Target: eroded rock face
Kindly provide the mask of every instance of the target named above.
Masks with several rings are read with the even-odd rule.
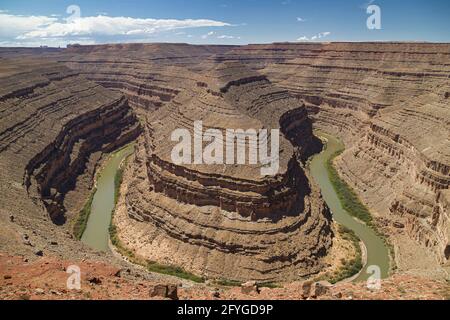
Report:
[[[75,188],[78,176],[87,172],[93,173],[95,164],[102,152],[108,152],[136,138],[141,130],[124,97],[120,94],[112,93],[92,82],[87,81],[76,72],[64,66],[39,60],[24,60],[3,61],[0,66],[0,151],[2,170],[2,206],[16,199],[17,203],[13,208],[20,211],[22,203],[30,196],[38,207],[43,205],[54,223],[63,224],[66,219],[66,194]],[[26,191],[26,196],[22,196],[22,191]],[[16,186],[12,190],[8,185]],[[20,190],[16,195],[14,189]]]
[[[145,124],[144,135],[139,138],[127,201],[131,221],[140,221],[149,228],[129,241],[143,255],[155,260],[182,265],[194,272],[221,277],[225,269],[236,278],[270,279],[293,274],[299,270],[315,272],[320,264],[313,251],[296,258],[298,235],[304,231],[324,244],[328,236],[322,220],[326,213],[318,191],[309,182],[309,178],[301,163],[315,148],[305,107],[315,128],[337,135],[346,142],[347,151],[335,161],[340,174],[355,190],[377,219],[395,229],[385,229],[395,246],[397,262],[404,270],[418,270],[436,264],[448,264],[449,254],[449,121],[449,44],[393,43],[317,43],[254,45],[240,47],[139,44],[76,47],[66,50],[0,49],[2,57],[42,55],[58,61],[99,84],[124,95]],[[173,166],[168,159],[170,147],[165,136],[176,126],[192,129],[192,120],[203,120],[205,127],[249,127],[278,126],[283,134],[281,140],[282,156],[279,176],[261,179],[256,168]],[[52,200],[60,195],[51,180],[62,182],[60,174],[33,174],[31,178],[31,191],[40,184]],[[5,187],[5,192],[22,192],[13,181],[24,181],[23,172],[19,170]],[[49,142],[24,157],[30,160],[48,146]],[[22,156],[26,149],[20,145],[16,153]],[[11,161],[1,165],[8,169],[14,165]],[[298,262],[299,267],[290,268],[286,265]],[[229,66],[230,61],[240,63],[238,67]],[[13,204],[10,200],[4,207],[9,209]],[[115,96],[108,91],[108,102]],[[60,159],[55,163],[72,163]],[[95,162],[96,152],[89,157]],[[157,246],[158,251],[145,250]],[[43,166],[32,169],[37,173]],[[244,67],[258,71],[253,73]]]
[[[201,71],[200,62],[204,60],[214,64],[222,62],[238,62],[259,72],[279,88],[287,90],[306,103],[308,112],[316,128],[335,134],[346,142],[347,150],[337,161],[336,165],[342,176],[356,191],[377,217],[405,225],[404,231],[411,242],[400,241],[396,240],[395,232],[387,230],[397,248],[397,255],[401,256],[405,248],[419,244],[412,252],[420,252],[426,255],[432,254],[438,263],[448,262],[449,214],[445,206],[449,181],[449,107],[449,80],[448,76],[449,44],[397,43],[342,43],[284,44],[254,45],[238,47],[207,47],[148,45],[132,51],[133,60],[127,60],[123,63],[114,58],[113,51],[126,49],[109,47],[102,51],[104,63],[96,56],[94,48],[86,49],[92,58],[82,63],[83,57],[74,50],[70,55],[64,54],[64,61],[74,69],[81,70],[100,83],[104,73],[111,79],[120,79],[127,69],[147,80],[146,85],[139,84],[133,85],[136,89],[120,89],[125,93],[129,91],[138,92],[141,87],[146,98],[147,85],[156,85],[158,93],[149,93],[155,103],[148,104],[152,110],[169,103],[185,90],[184,74],[186,69],[195,72]],[[153,52],[154,59],[145,58],[138,52]],[[423,259],[411,257],[406,254],[405,259],[411,261]],[[297,114],[291,114],[287,119],[297,119]],[[160,95],[162,91],[172,93],[164,96]],[[295,138],[290,138],[295,145]]]
[[[309,112],[316,128],[338,135],[346,142],[347,150],[336,162],[340,173],[355,189],[375,215],[406,224],[408,237],[435,254],[436,259],[442,264],[449,260],[444,254],[449,241],[450,227],[449,211],[444,207],[448,200],[450,157],[450,112],[448,96],[450,85],[449,74],[450,44],[390,43],[379,44],[369,43],[330,43],[326,44],[290,44],[254,45],[236,49],[222,56],[222,60],[233,60],[248,61],[253,68],[262,70],[275,84],[290,91],[307,102]]]
[[[182,89],[183,84],[177,76],[183,72],[180,68],[193,66],[209,58],[213,55],[223,53],[237,46],[196,46],[185,44],[122,44],[118,45],[84,46],[73,47],[64,52],[58,59],[69,67],[78,71],[89,79],[107,88],[122,92],[128,99],[130,105],[138,112],[146,112],[155,110],[174,98]]]
[[[177,265],[197,274],[210,278],[268,281],[294,279],[320,271],[323,267],[322,260],[331,245],[332,234],[330,226],[331,217],[316,186],[311,184],[301,162],[316,146],[317,141],[313,138],[311,121],[307,117],[306,110],[301,101],[291,96],[287,91],[276,88],[265,77],[250,70],[239,64],[227,63],[216,65],[204,65],[202,72],[184,72],[186,89],[169,103],[147,117],[144,135],[139,140],[133,168],[134,172],[126,194],[128,216],[132,219],[143,222],[140,234],[121,229],[122,240],[139,254],[150,260]],[[216,128],[223,132],[227,129],[243,129],[280,128],[280,169],[276,176],[261,176],[260,165],[192,164],[175,165],[171,159],[171,150],[176,143],[170,139],[173,130],[182,128],[192,132],[194,121],[202,120],[204,128]],[[290,141],[301,141],[295,148]],[[296,114],[295,118],[285,117],[291,113]]]

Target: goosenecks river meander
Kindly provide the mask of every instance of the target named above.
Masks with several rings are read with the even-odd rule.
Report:
[[[104,166],[98,176],[97,183],[97,189],[92,201],[91,210],[85,231],[84,232],[81,239],[84,243],[93,248],[100,251],[105,251],[109,250],[109,228],[111,219],[112,211],[115,205],[115,184],[114,182],[117,171],[121,162],[128,156],[133,153],[134,145],[130,144],[114,153],[107,160]]]
[[[355,281],[361,281],[366,280],[372,275],[366,272],[368,267],[374,265],[380,268],[382,278],[387,277],[389,270],[389,252],[382,238],[379,237],[373,229],[351,216],[347,211],[343,209],[342,205],[330,180],[327,169],[327,161],[336,152],[344,148],[344,145],[334,137],[324,133],[318,133],[318,136],[327,140],[326,149],[319,154],[313,157],[310,163],[310,171],[315,181],[320,187],[324,199],[333,214],[333,219],[342,225],[353,231],[365,245],[367,253],[367,262],[360,274],[356,277]]]
[[[331,210],[334,218],[337,222],[354,231],[364,244],[367,251],[367,262],[362,271],[355,280],[360,281],[366,280],[371,274],[367,274],[367,267],[373,265],[380,267],[382,279],[387,276],[389,269],[389,252],[383,240],[367,225],[355,219],[342,207],[341,203],[329,178],[326,164],[329,158],[337,151],[345,146],[332,136],[320,132],[320,136],[327,139],[326,149],[319,154],[313,157],[310,163],[310,170],[313,177],[320,187],[324,199]],[[97,180],[97,190],[94,196],[92,203],[91,211],[85,232],[83,233],[82,241],[93,248],[102,251],[108,251],[109,232],[108,231],[111,219],[112,210],[114,209],[114,194],[115,190],[114,183],[115,176],[121,162],[124,159],[133,152],[133,145],[129,145],[115,153],[108,159]]]

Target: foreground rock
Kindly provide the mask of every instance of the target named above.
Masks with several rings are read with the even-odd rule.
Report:
[[[178,300],[177,290],[177,286],[172,284],[157,284],[153,286],[150,289],[149,293],[150,297],[154,297],[167,298],[174,300]]]
[[[259,288],[256,282],[254,281],[250,281],[241,285],[241,292],[244,294],[259,294]]]
[[[218,299],[230,300],[235,299],[285,299],[292,300],[303,299],[296,285],[292,284],[273,289],[261,288],[259,294],[243,294],[240,287],[223,287],[219,289],[214,289],[214,294],[211,294],[211,288],[203,285],[191,284],[187,287],[177,288],[170,279],[165,282],[145,279],[129,276],[117,277],[118,268],[105,263],[89,260],[84,261],[62,260],[51,257],[41,258],[35,262],[25,263],[22,257],[5,255],[0,253],[0,299],[11,299],[18,300],[26,298],[34,300],[103,299],[107,300],[126,299],[175,299],[175,292],[180,300],[197,299],[203,300]],[[409,275],[397,275],[381,282],[381,290],[368,290],[365,283],[353,284],[349,283],[333,285],[331,291],[317,297],[317,299],[425,299],[441,300],[448,298],[449,288],[447,283]],[[66,285],[69,274],[65,271],[69,265],[78,265],[81,270],[81,290],[69,290]],[[104,280],[98,285],[91,285],[87,277],[96,277]],[[156,291],[162,294],[155,294],[155,288],[163,288]]]

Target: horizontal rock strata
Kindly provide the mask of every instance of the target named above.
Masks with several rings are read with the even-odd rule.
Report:
[[[338,135],[346,142],[348,149],[336,163],[344,179],[349,182],[375,214],[393,221],[399,220],[408,225],[407,232],[410,238],[434,253],[438,262],[445,263],[449,260],[445,252],[449,242],[450,227],[449,212],[443,210],[437,199],[445,199],[450,182],[450,122],[449,96],[450,44],[395,43],[331,43],[327,44],[291,44],[253,45],[233,50],[220,58],[224,61],[242,61],[266,74],[268,78],[280,87],[287,89],[308,103],[308,110],[317,128]]]
[[[68,192],[75,189],[78,176],[88,172],[92,175],[95,164],[101,154],[110,151],[135,139],[140,131],[140,127],[126,100],[122,95],[110,92],[98,85],[85,79],[77,73],[64,66],[39,60],[21,61],[12,60],[0,65],[0,150],[3,178],[26,190],[28,196],[38,205],[42,204],[55,224],[64,224],[66,208],[65,197]]]
[[[286,91],[275,88],[265,77],[245,69],[241,64],[202,65],[202,73],[186,72],[186,89],[178,94],[172,101],[147,118],[145,132],[139,141],[133,166],[133,175],[126,196],[128,216],[142,223],[142,233],[134,235],[122,230],[121,235],[126,244],[148,259],[162,263],[180,266],[192,272],[206,277],[239,280],[278,281],[299,278],[306,275],[318,272],[323,268],[322,258],[326,255],[331,245],[330,215],[316,186],[311,185],[301,162],[315,145],[311,122],[307,117],[305,106]],[[172,130],[183,128],[193,133],[193,122],[201,119],[205,128],[216,128],[224,132],[228,128],[243,129],[280,128],[282,133],[280,139],[280,167],[278,175],[263,177],[260,172],[260,165],[187,164],[175,165],[169,156],[175,143],[170,140]],[[291,113],[297,115],[295,120],[284,115]],[[301,142],[294,148],[290,139]]]
[[[193,46],[182,44],[138,44],[91,46],[75,46],[68,49],[0,49],[0,61],[20,55],[26,58],[39,56],[56,60],[72,69],[71,73],[77,74],[124,95],[145,126],[144,135],[140,138],[133,168],[133,177],[127,197],[130,217],[151,227],[134,241],[145,241],[144,248],[161,247],[158,251],[140,250],[153,260],[182,265],[196,273],[229,276],[218,269],[220,257],[208,264],[207,253],[228,247],[239,248],[237,233],[224,233],[216,224],[239,221],[239,232],[246,235],[245,228],[260,228],[261,234],[274,229],[292,232],[292,227],[278,227],[281,222],[294,226],[296,219],[304,218],[313,200],[318,208],[324,205],[316,198],[314,185],[307,187],[309,178],[301,163],[318,148],[310,132],[311,118],[315,128],[334,134],[345,141],[347,149],[336,161],[336,166],[341,175],[355,190],[374,215],[394,245],[399,268],[414,272],[428,264],[433,268],[449,265],[449,226],[448,195],[450,158],[449,133],[449,103],[450,45],[425,43],[276,43],[261,45],[235,46]],[[278,126],[282,131],[281,144],[282,156],[279,176],[261,179],[258,167],[174,166],[169,159],[171,146],[165,137],[175,126],[192,130],[192,121],[202,119],[205,128],[263,127]],[[293,274],[276,259],[274,270],[265,262],[236,276],[270,279]],[[6,99],[47,86],[44,81],[30,81],[17,92],[5,92]],[[32,174],[30,191],[40,181],[46,194],[55,194],[49,179]],[[262,235],[256,250],[240,246],[254,253],[253,257],[270,249],[261,247]],[[196,215],[203,224],[210,226],[207,233],[197,226]],[[247,265],[251,259],[238,258],[236,264]],[[27,157],[26,164],[49,144]],[[1,143],[11,149],[15,142],[8,146],[10,136]],[[192,261],[185,252],[189,252],[201,261]],[[239,256],[220,253],[211,257]],[[218,242],[214,235],[219,232],[222,240]],[[19,72],[3,69],[3,74]],[[310,218],[321,216],[311,211]],[[122,104],[118,98],[110,104]],[[279,244],[291,241],[286,237]],[[264,230],[263,223],[272,226]],[[19,181],[24,181],[23,170]],[[270,252],[267,257],[277,257]],[[317,262],[308,270],[313,271]]]

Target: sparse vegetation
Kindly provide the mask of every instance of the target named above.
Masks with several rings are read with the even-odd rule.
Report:
[[[120,165],[116,172],[114,180],[114,204],[116,205],[118,200],[120,196],[120,187],[122,183],[123,179],[123,169],[122,165]]]
[[[274,289],[272,288],[278,288],[282,287],[278,284],[273,282],[266,282],[258,284],[260,288],[261,287],[262,289],[262,287]]]
[[[393,258],[395,254],[393,246],[390,242],[388,236],[379,230],[373,220],[372,216],[366,206],[361,201],[352,188],[344,181],[340,177],[336,169],[334,168],[333,163],[334,159],[340,155],[345,149],[340,149],[333,154],[327,161],[326,166],[330,180],[343,207],[349,214],[362,221],[372,228],[380,238],[382,238],[389,251],[390,263],[390,270],[392,271],[396,269],[395,261]]]
[[[165,265],[143,259],[136,256],[133,251],[122,245],[118,237],[116,226],[113,223],[113,216],[115,209],[113,209],[109,230],[110,238],[111,242],[120,254],[128,258],[130,262],[146,267],[151,272],[153,272],[170,275],[189,280],[194,282],[201,283],[205,282],[204,278],[188,272],[181,268],[176,266]],[[124,168],[128,159],[128,156],[118,168],[114,180],[114,203],[116,207],[120,194],[120,189],[123,179]]]
[[[111,242],[115,247],[120,254],[124,256],[132,263],[140,265],[146,267],[148,271],[153,272],[170,275],[195,282],[199,283],[203,283],[205,279],[194,274],[190,273],[179,267],[175,266],[165,265],[143,259],[136,256],[133,251],[123,246],[118,238],[117,233],[117,228],[111,223],[109,230]]]
[[[225,286],[235,287],[233,286],[241,286],[242,283],[238,281],[234,280],[226,279],[219,279],[214,282],[218,285]]]
[[[215,280],[214,283],[221,286],[236,287],[241,286],[242,284],[242,282],[236,280],[224,279],[218,279],[220,280]],[[258,285],[261,289],[262,287],[269,288],[278,288],[281,286],[277,284],[272,282],[264,282],[262,283],[258,283]]]
[[[200,277],[188,272],[181,268],[176,266],[164,265],[152,261],[148,261],[150,262],[147,262],[147,269],[152,272],[160,273],[170,275],[189,280],[195,282],[199,283],[203,283],[205,281],[204,278]]]
[[[326,165],[330,180],[343,207],[349,214],[364,222],[368,225],[373,227],[372,217],[369,211],[361,202],[359,198],[356,194],[348,184],[342,180],[333,165],[333,160],[343,152],[343,148],[333,154],[327,161]]]
[[[361,270],[363,266],[362,259],[362,252],[359,243],[360,241],[356,234],[353,231],[342,225],[338,225],[338,231],[341,236],[344,240],[350,241],[353,245],[355,249],[356,253],[354,257],[349,260],[345,259],[341,260],[342,266],[340,269],[331,274],[326,274],[321,277],[320,280],[326,280],[333,284],[356,275]]]
[[[75,237],[77,240],[81,240],[83,234],[86,228],[87,224],[91,211],[92,202],[96,191],[96,187],[94,187],[91,192],[88,199],[78,215],[78,216],[73,225],[73,233]]]

